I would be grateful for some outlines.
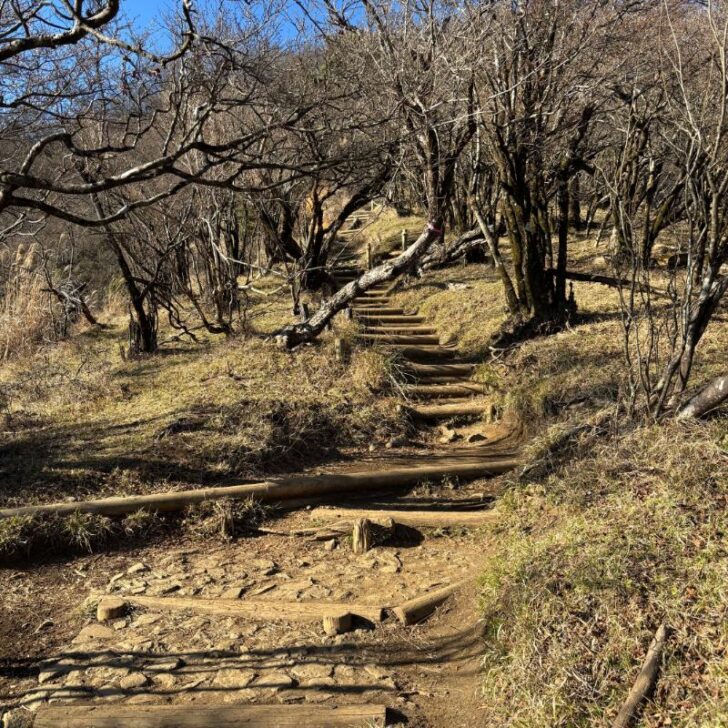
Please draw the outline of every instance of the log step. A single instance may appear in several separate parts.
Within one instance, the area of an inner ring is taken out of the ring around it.
[[[392,610],[393,614],[397,617],[402,624],[407,625],[415,624],[421,621],[433,613],[435,609],[447,600],[464,582],[458,582],[458,583],[425,593],[425,594],[405,602]]]
[[[408,369],[414,374],[418,376],[469,376],[473,374],[476,365],[465,363],[453,363],[443,364],[428,364],[412,363],[407,365]]]
[[[364,327],[365,333],[378,334],[393,334],[397,335],[418,334],[433,335],[437,333],[436,328],[424,326],[388,325],[383,326],[373,325],[368,325]]]
[[[485,413],[490,409],[490,405],[486,403],[474,403],[458,401],[446,404],[409,406],[402,408],[416,419],[427,420],[447,419],[455,417],[479,416]]]
[[[250,704],[210,704],[206,705],[190,704],[177,705],[169,704],[136,704],[120,703],[107,705],[95,703],[90,705],[54,705],[44,706],[39,709],[32,724],[33,728],[153,728],[240,728],[246,726],[258,728],[384,728],[386,721],[386,707],[382,705],[350,705],[330,706],[303,704],[254,705]]]
[[[497,514],[493,509],[467,510],[422,510],[388,509],[322,508],[316,508],[311,511],[312,520],[329,522],[334,520],[338,525],[343,521],[347,522],[365,519],[375,523],[393,521],[397,524],[418,528],[446,528],[465,527],[476,528],[491,524],[497,520]]]
[[[356,336],[358,340],[373,344],[377,343],[389,345],[433,345],[439,348],[439,337],[435,335],[417,334],[412,335],[384,334],[372,334],[368,333]]]
[[[485,394],[486,390],[485,386],[481,384],[473,382],[464,382],[461,384],[430,384],[408,385],[404,387],[404,392],[409,395],[416,397],[465,397]]]
[[[477,478],[510,470],[518,465],[518,460],[511,456],[500,456],[495,460],[467,455],[440,457],[430,455],[426,458],[412,458],[404,467],[400,462],[385,470],[371,468],[326,474],[293,476],[264,482],[127,496],[111,497],[85,501],[62,502],[0,509],[0,518],[49,515],[63,516],[78,512],[116,516],[135,512],[141,509],[163,512],[180,511],[191,505],[224,498],[243,499],[251,498],[266,503],[320,499],[335,494],[358,492],[369,494],[374,491],[398,487],[410,487],[424,481],[446,477]]]
[[[378,315],[370,313],[357,313],[357,317],[365,324],[397,324],[422,323],[427,322],[425,318],[420,316],[404,314],[400,315]]]
[[[253,621],[280,621],[303,622],[320,621],[326,616],[348,614],[360,617],[374,623],[381,623],[384,616],[383,607],[376,605],[352,604],[340,602],[308,602],[274,601],[172,597],[130,596],[119,595],[121,599],[133,605],[155,610],[184,611],[237,618],[243,618]]]

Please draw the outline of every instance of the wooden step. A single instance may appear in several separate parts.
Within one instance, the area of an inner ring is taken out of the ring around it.
[[[313,520],[327,522],[333,521],[339,523],[343,521],[352,522],[364,518],[376,523],[382,522],[390,519],[399,524],[416,528],[480,527],[495,522],[498,515],[491,509],[463,510],[441,509],[417,510],[402,508],[374,508],[368,509],[319,507],[312,510],[310,514]]]
[[[461,384],[428,384],[408,385],[404,387],[405,394],[417,397],[465,397],[485,394],[486,390],[484,385],[473,382],[465,382]]]
[[[382,705],[329,705],[285,704],[264,705],[246,704],[132,704],[126,703],[106,704],[96,702],[86,705],[49,705],[40,707],[32,723],[34,728],[174,728],[295,728],[362,728],[369,727],[384,728],[386,720],[386,707]]]
[[[376,324],[414,324],[427,322],[425,318],[417,315],[401,314],[397,315],[381,314],[383,315],[365,313],[361,314],[357,313],[357,317],[366,325]]]
[[[435,335],[424,335],[420,334],[410,335],[384,334],[372,334],[368,333],[356,336],[358,339],[370,343],[377,343],[391,345],[439,345],[439,336]]]
[[[437,330],[432,327],[414,325],[410,326],[404,325],[368,325],[364,327],[364,333],[377,334],[387,334],[404,335],[408,334],[431,335],[437,334]]]
[[[445,364],[422,364],[416,363],[408,364],[408,369],[417,376],[471,376],[476,366],[468,363],[458,363],[454,362]]]
[[[409,406],[403,408],[403,410],[416,419],[427,420],[449,419],[456,417],[462,417],[479,416],[487,412],[491,406],[487,403],[473,403],[465,401],[458,401],[445,404]]]

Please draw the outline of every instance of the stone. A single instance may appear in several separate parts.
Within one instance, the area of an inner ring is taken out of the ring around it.
[[[166,689],[170,689],[175,686],[177,681],[175,676],[171,674],[167,673],[163,673],[159,674],[152,675],[152,681],[155,687]]]
[[[327,551],[332,551],[336,549],[337,543],[336,539],[331,539],[329,540],[324,542],[324,549]]]
[[[221,593],[220,597],[224,599],[240,599],[246,589],[243,587],[237,586],[226,589]]]
[[[593,259],[592,266],[595,270],[605,270],[609,268],[609,262],[605,256],[597,256]]]
[[[161,614],[143,614],[138,617],[131,625],[135,628],[144,627],[153,625],[161,619]]]
[[[53,682],[65,676],[74,669],[75,665],[67,663],[58,662],[54,663],[47,663],[41,666],[38,676],[38,683],[41,685],[47,683]]]
[[[184,661],[179,658],[174,657],[158,660],[150,660],[145,663],[145,667],[152,669],[156,672],[159,673],[171,672],[185,665]]]
[[[252,670],[231,668],[226,668],[218,671],[213,680],[213,686],[223,688],[242,689],[246,688],[252,683],[256,676],[256,672]]]
[[[297,680],[301,681],[302,685],[304,681],[331,677],[333,670],[333,666],[317,663],[303,663],[293,667],[291,671]]]
[[[127,613],[129,605],[126,601],[118,597],[104,597],[99,601],[97,608],[97,618],[99,622],[105,622],[123,617]]]
[[[141,672],[132,672],[119,680],[119,685],[122,690],[131,690],[140,688],[145,686],[149,683],[149,679]]]
[[[278,671],[274,671],[261,676],[253,682],[253,687],[258,688],[267,688],[277,690],[275,691],[293,688],[296,684],[295,680],[286,673]]]
[[[467,439],[468,443],[481,442],[487,440],[486,436],[480,433],[475,433],[470,435]]]
[[[127,569],[127,574],[132,575],[146,572],[150,570],[148,566],[142,562],[137,562]]]
[[[109,641],[115,637],[115,631],[108,627],[100,624],[90,624],[83,628],[74,639],[72,643],[79,644],[94,642]]]
[[[269,559],[255,559],[252,563],[253,566],[262,573],[263,576],[270,576],[278,571],[278,567],[275,562]]]
[[[21,709],[12,710],[4,713],[2,719],[2,728],[30,728],[33,718],[32,714],[29,710]]]

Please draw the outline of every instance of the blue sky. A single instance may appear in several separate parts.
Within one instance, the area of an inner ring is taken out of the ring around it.
[[[153,24],[155,20],[164,17],[169,11],[179,5],[173,0],[123,0],[121,7],[123,12],[126,16],[135,20],[138,26],[143,27]]]

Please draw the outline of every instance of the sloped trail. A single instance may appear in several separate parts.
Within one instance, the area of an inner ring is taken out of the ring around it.
[[[101,624],[80,616],[85,625],[66,648],[39,666],[39,675],[17,683],[0,701],[32,709],[36,726],[59,725],[80,728],[124,725],[157,726],[248,725],[379,725],[400,723],[412,726],[478,726],[479,660],[482,635],[478,620],[474,581],[483,557],[479,531],[498,517],[491,509],[496,495],[483,479],[516,466],[521,436],[518,426],[492,421],[494,412],[486,390],[473,379],[475,365],[459,357],[455,347],[441,345],[436,331],[419,316],[392,305],[388,286],[380,286],[355,301],[352,312],[361,325],[362,345],[386,346],[398,351],[406,374],[402,405],[421,435],[432,438],[444,422],[445,441],[463,433],[457,444],[446,442],[424,454],[384,452],[328,474],[277,479],[261,485],[264,500],[310,498],[311,483],[323,484],[319,500],[336,503],[337,509],[292,510],[253,537],[210,549],[150,547],[80,567],[93,601],[115,595],[122,605],[118,614]],[[372,522],[374,544],[366,553],[353,554],[349,541],[351,526],[364,516]],[[334,274],[341,283],[358,274],[358,253],[343,244]],[[411,618],[427,620],[409,627],[395,618],[415,599]],[[321,609],[329,618],[328,633],[321,635]],[[331,618],[346,617],[340,626],[331,629]],[[430,604],[428,595],[442,595]]]

